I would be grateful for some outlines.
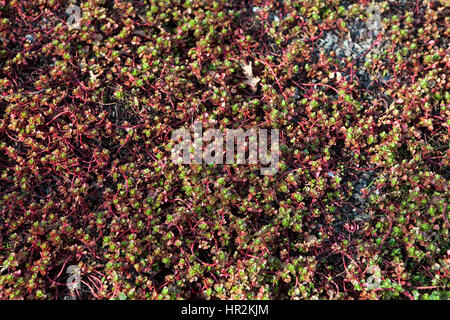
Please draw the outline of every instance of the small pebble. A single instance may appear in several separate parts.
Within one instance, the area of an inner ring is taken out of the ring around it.
[[[34,42],[35,38],[33,35],[29,34],[28,34],[24,37],[27,37],[25,38],[31,42]]]

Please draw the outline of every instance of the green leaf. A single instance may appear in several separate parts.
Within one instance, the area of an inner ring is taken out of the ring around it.
[[[122,300],[126,300],[127,298],[126,294],[122,292],[119,294],[119,299]]]

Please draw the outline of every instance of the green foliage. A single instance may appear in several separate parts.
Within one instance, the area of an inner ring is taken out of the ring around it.
[[[336,0],[286,1],[254,1],[253,7],[227,0],[87,1],[82,7],[81,29],[70,29],[61,21],[65,8],[53,1],[10,1],[0,11],[0,220],[0,299],[59,299],[72,294],[66,286],[68,265],[78,265],[83,282],[76,298],[91,299],[449,299],[449,237],[449,120],[448,64],[448,4],[444,1],[379,1],[383,30],[377,38],[362,27],[369,18],[365,5]],[[280,170],[273,176],[260,176],[254,165],[177,165],[170,160],[175,141],[169,140],[173,130],[199,120],[207,128],[280,128]],[[349,36],[354,43],[348,54],[340,48]],[[249,81],[242,66],[252,63],[253,81]]]

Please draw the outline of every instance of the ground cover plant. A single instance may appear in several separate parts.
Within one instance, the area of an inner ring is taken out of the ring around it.
[[[0,0],[0,299],[288,299],[449,299],[449,234],[449,51],[449,0],[373,1],[313,0],[305,1],[156,0],[124,1]],[[181,165],[171,162],[171,131],[200,120],[205,128],[277,128],[280,133],[279,169],[275,175],[261,175],[257,165]],[[77,288],[66,285],[74,275],[81,281]],[[70,5],[80,8],[80,19],[69,10]]]

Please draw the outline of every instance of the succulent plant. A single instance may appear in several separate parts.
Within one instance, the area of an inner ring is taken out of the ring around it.
[[[449,239],[449,108],[448,1],[378,1],[377,17],[382,33],[367,25],[375,12],[367,10],[374,1],[307,0],[264,1],[190,0],[110,1],[88,0],[80,8],[79,28],[70,28],[65,10],[75,2],[59,0],[0,1],[0,256],[0,299],[15,299],[297,299],[448,299],[450,254]],[[175,164],[171,161],[172,131],[200,120],[205,128],[225,129],[275,128],[280,130],[280,169],[274,176],[263,176],[256,165]],[[69,291],[67,267],[77,266],[82,281],[79,289]]]

